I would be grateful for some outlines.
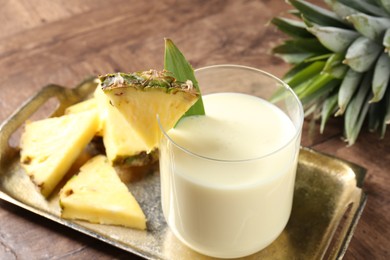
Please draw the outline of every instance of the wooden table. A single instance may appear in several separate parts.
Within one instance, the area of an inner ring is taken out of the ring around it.
[[[284,37],[267,23],[272,17],[288,10],[289,6],[282,1],[263,0],[259,1],[178,1],[170,0],[160,1],[110,0],[54,0],[50,1],[4,0],[0,6],[0,123],[4,120],[25,100],[49,82],[72,87],[88,76],[117,71],[131,71],[163,67],[164,36],[172,38],[195,68],[215,64],[230,63],[246,65],[260,68],[281,77],[288,68],[286,64],[270,54],[270,49]],[[368,170],[364,189],[368,196],[368,202],[344,259],[390,259],[390,132],[383,141],[365,129],[354,146],[348,148],[342,140],[342,122],[337,119],[331,121],[323,135],[318,134],[318,124],[312,137],[305,122],[302,145],[360,164]],[[0,259],[130,259],[134,256],[0,200]]]

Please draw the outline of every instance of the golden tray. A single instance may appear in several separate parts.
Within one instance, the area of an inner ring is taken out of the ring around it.
[[[139,181],[127,185],[143,209],[148,220],[147,231],[143,231],[115,226],[93,224],[81,221],[71,221],[60,218],[60,210],[57,194],[46,200],[39,193],[19,164],[18,138],[17,134],[25,121],[38,111],[42,110],[47,112],[48,103],[55,99],[57,104],[51,116],[61,115],[66,107],[84,99],[94,91],[97,85],[94,79],[89,79],[72,89],[54,85],[48,85],[24,104],[0,126],[0,198],[30,211],[95,238],[117,247],[148,259],[210,259],[191,250],[179,242],[171,233],[164,219],[160,203],[160,184],[158,170]],[[307,148],[301,148],[295,187],[293,206],[291,217],[285,229],[275,242],[263,250],[243,259],[341,259],[345,253],[353,234],[354,229],[365,206],[366,197],[361,188],[364,180],[365,170],[357,165],[326,155],[319,153]]]

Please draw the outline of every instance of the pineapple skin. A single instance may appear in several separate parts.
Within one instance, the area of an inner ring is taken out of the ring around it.
[[[35,183],[44,197],[48,197],[67,172],[82,151],[93,138],[99,126],[99,120],[96,111],[88,111],[54,118],[50,118],[33,122],[27,122],[23,133],[21,137],[20,148],[21,146],[21,165],[34,183]]]
[[[150,70],[151,71],[138,72],[131,74],[120,73],[114,74],[109,74],[100,78],[101,82],[100,86],[105,94],[109,97],[111,104],[116,107],[132,127],[145,143],[147,147],[147,152],[151,151],[156,147],[158,147],[161,134],[157,119],[158,115],[162,127],[166,130],[172,128],[183,115],[198,99],[200,95],[198,91],[194,88],[191,81],[183,82],[179,82],[174,79],[169,72]]]
[[[107,158],[102,155],[97,155],[80,168],[80,173],[69,180],[61,190],[60,195],[61,217],[68,219],[75,219],[87,221],[100,224],[116,225],[145,230],[146,228],[146,218],[141,208],[124,183],[122,183],[115,170],[110,164]]]

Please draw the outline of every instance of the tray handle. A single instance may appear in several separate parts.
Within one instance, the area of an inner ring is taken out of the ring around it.
[[[333,259],[342,260],[347,250],[353,236],[354,231],[360,218],[367,201],[366,195],[359,188],[355,193],[353,198],[350,203],[350,208],[346,207],[343,215],[345,219],[340,219],[340,221],[337,228],[340,228],[339,233],[340,231],[339,237],[341,237],[341,241],[338,242],[337,245],[332,248],[328,248],[327,252],[330,251],[329,259]]]
[[[0,125],[0,168],[5,168],[18,151],[18,149],[11,146],[9,142],[12,135],[25,121],[29,118],[46,102],[51,98],[56,97],[59,103],[58,108],[53,112],[52,116],[58,116],[63,114],[65,108],[83,99],[97,87],[97,83],[96,78],[88,78],[73,89],[54,84],[51,84],[44,87],[37,93],[24,103]]]

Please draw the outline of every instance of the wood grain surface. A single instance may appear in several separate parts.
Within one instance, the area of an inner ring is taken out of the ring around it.
[[[223,0],[196,0],[187,1],[169,0],[159,1],[113,0],[109,1],[99,0],[2,0],[0,10],[0,123],[28,98],[49,83],[73,87],[86,77],[116,71],[132,71],[163,67],[164,37],[172,38],[195,68],[216,64],[230,63],[257,67],[281,77],[289,66],[272,55],[269,50],[285,37],[268,24],[273,16],[284,13],[291,8],[284,1],[258,0],[227,1]],[[347,147],[342,140],[342,122],[338,119],[332,119],[323,135],[318,134],[319,126],[315,125],[314,133],[309,132],[309,122],[305,122],[302,145],[357,163],[368,170],[364,188],[368,196],[367,204],[344,259],[390,259],[390,132],[383,140],[364,129],[355,146]],[[0,200],[0,259],[137,259],[133,255],[76,232]]]

